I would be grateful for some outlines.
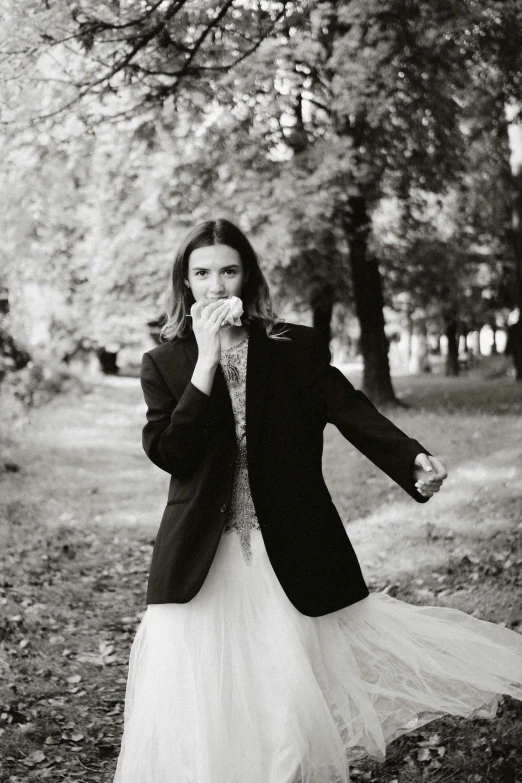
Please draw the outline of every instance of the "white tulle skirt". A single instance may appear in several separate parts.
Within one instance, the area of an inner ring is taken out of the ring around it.
[[[444,714],[472,717],[494,717],[500,693],[522,699],[522,635],[450,608],[412,605],[376,592],[356,604],[321,617],[305,617],[290,602],[279,583],[268,558],[260,530],[252,530],[253,563],[245,564],[236,531],[224,534],[205,582],[197,596],[186,604],[154,604],[147,607],[132,644],[125,701],[124,730],[114,783],[347,783],[350,762],[364,755],[383,761],[388,742]]]

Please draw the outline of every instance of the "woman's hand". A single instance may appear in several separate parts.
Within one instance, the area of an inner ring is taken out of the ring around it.
[[[229,310],[228,303],[224,300],[207,303],[204,299],[192,304],[191,311],[193,330],[198,346],[198,362],[209,367],[216,367],[219,363],[221,356],[220,328]]]
[[[415,485],[419,493],[425,497],[431,497],[434,493],[439,491],[443,481],[448,475],[444,466],[438,458],[421,453],[414,459],[414,473]]]

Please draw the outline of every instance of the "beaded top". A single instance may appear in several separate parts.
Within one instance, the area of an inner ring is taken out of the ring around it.
[[[250,491],[247,462],[246,433],[246,376],[248,345],[248,336],[239,343],[227,349],[222,349],[221,364],[226,383],[231,399],[236,427],[237,455],[230,506],[225,521],[224,532],[228,533],[235,530],[239,536],[241,549],[246,563],[251,564],[252,556],[250,541],[250,529],[260,529]]]

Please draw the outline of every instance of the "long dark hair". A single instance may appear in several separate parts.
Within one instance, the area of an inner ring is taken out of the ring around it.
[[[192,329],[190,310],[195,301],[192,291],[183,283],[188,276],[188,263],[191,252],[197,248],[220,244],[229,246],[239,253],[243,267],[245,278],[242,291],[243,310],[242,323],[248,326],[255,321],[262,322],[268,336],[274,339],[288,339],[281,336],[281,331],[274,332],[274,328],[282,322],[274,312],[269,288],[260,266],[258,257],[250,242],[241,230],[231,222],[225,219],[203,221],[195,227],[182,242],[176,254],[173,264],[170,280],[165,297],[167,319],[160,331],[160,341],[188,335]]]

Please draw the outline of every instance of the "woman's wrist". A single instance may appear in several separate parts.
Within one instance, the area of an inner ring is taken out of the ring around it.
[[[218,362],[214,362],[203,358],[198,358],[193,373],[191,380],[192,384],[206,394],[210,396],[214,378],[215,372],[217,368]]]

